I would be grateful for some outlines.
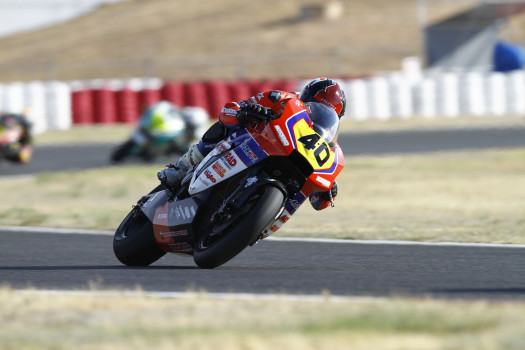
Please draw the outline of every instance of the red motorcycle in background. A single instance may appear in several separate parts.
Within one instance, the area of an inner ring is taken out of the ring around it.
[[[227,262],[246,248],[267,237],[280,228],[313,192],[328,191],[344,166],[343,154],[336,141],[340,120],[333,110],[319,103],[304,103],[298,99],[292,99],[286,106],[281,116],[270,121],[260,121],[255,125],[240,129],[216,145],[213,151],[205,157],[203,161],[188,172],[178,192],[172,193],[161,186],[140,199],[115,232],[113,243],[114,252],[119,261],[128,266],[147,266],[159,259],[167,252],[192,256],[196,264],[203,268],[215,268]]]

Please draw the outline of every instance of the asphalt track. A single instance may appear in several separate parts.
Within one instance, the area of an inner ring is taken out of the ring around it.
[[[112,235],[58,234],[38,232],[12,232],[3,230],[0,234],[3,249],[0,258],[0,281],[9,283],[14,288],[85,290],[93,283],[104,289],[134,290],[139,284],[144,291],[182,292],[203,290],[215,293],[232,293],[318,295],[327,292],[335,296],[370,297],[427,297],[457,299],[470,299],[525,300],[525,247],[456,246],[312,242],[267,240],[249,248],[228,263],[214,270],[198,269],[192,259],[169,254],[151,266],[143,268],[126,267],[120,264],[112,253]]]
[[[104,289],[134,289],[139,286],[147,291],[184,292],[190,290],[233,293],[282,293],[298,295],[320,294],[326,291],[334,295],[361,297],[380,297],[387,296],[506,300],[511,299],[525,300],[525,246],[397,244],[393,243],[327,242],[268,240],[246,250],[231,261],[215,270],[198,269],[191,259],[169,254],[148,268],[133,268],[122,266],[112,254],[112,235],[96,234],[72,234],[41,232],[25,232],[3,229],[0,233],[0,283],[6,283],[15,288],[89,290],[92,281]],[[525,128],[487,129],[426,132],[418,131],[399,133],[359,133],[342,135],[340,143],[346,155],[445,151],[455,149],[525,147]],[[37,148],[34,160],[24,168],[1,165],[0,172],[4,175],[16,175],[48,171],[108,166],[107,156],[114,145],[93,145],[52,148]],[[50,158],[40,163],[46,153]]]

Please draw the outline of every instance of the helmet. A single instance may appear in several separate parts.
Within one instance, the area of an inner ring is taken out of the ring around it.
[[[331,143],[336,141],[338,133],[339,125],[339,118],[334,109],[328,107],[324,104],[317,102],[306,102],[305,105],[306,111],[310,119],[313,128],[327,143]]]
[[[184,129],[184,122],[182,119],[180,111],[178,107],[167,101],[161,101],[152,105],[145,110],[141,116],[139,122],[139,126],[143,129],[153,133],[159,133],[170,132],[176,130]]]
[[[210,119],[208,112],[204,108],[200,107],[192,106],[189,106],[182,108],[181,113],[184,120],[186,124],[186,127],[194,133],[194,138],[201,138],[208,128]]]
[[[346,106],[346,100],[344,92],[338,83],[331,79],[323,77],[312,80],[304,87],[299,96],[299,99],[304,102],[319,102],[334,109],[339,117],[340,118],[344,115]]]

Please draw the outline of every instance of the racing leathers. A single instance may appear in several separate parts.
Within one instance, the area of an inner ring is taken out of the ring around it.
[[[178,187],[182,179],[189,168],[200,163],[205,156],[210,153],[217,143],[225,139],[239,128],[258,119],[250,119],[250,113],[243,113],[247,108],[252,113],[258,113],[264,118],[270,115],[280,116],[283,112],[286,105],[290,100],[298,98],[297,94],[278,90],[265,91],[240,102],[229,102],[224,105],[219,115],[219,121],[212,125],[204,135],[199,143],[192,146],[178,161],[175,165],[171,165],[166,169],[159,172],[158,175],[159,180],[168,187]],[[337,183],[334,182],[334,185],[330,191],[320,193],[316,192],[312,193],[309,197],[310,202],[314,209],[321,210],[326,208],[333,203],[333,200],[337,194]],[[295,196],[292,201],[297,208],[307,198],[299,192],[295,199]],[[290,216],[296,210],[291,210]],[[287,218],[280,221],[284,223]]]

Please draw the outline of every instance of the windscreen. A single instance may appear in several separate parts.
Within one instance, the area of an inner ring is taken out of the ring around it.
[[[321,103],[314,102],[305,103],[305,106],[313,127],[316,132],[328,143],[332,143],[336,141],[339,128],[339,118],[336,113],[332,108],[328,107]]]

